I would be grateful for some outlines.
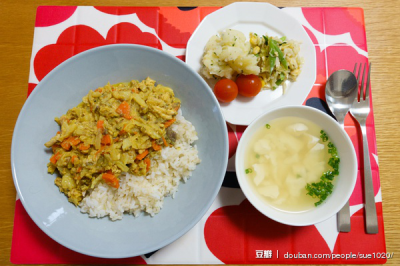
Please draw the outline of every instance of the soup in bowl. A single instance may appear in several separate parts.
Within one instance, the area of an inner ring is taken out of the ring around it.
[[[314,108],[303,106],[290,106],[273,110],[262,115],[252,122],[241,137],[236,154],[236,171],[239,183],[245,195],[252,205],[262,213],[272,219],[285,224],[299,226],[315,224],[331,217],[337,213],[349,199],[356,183],[357,171],[357,162],[353,146],[349,137],[336,121],[326,114]]]

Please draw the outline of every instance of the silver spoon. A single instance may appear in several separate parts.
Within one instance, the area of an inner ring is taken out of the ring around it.
[[[325,89],[325,95],[328,106],[340,125],[344,130],[344,119],[350,108],[358,91],[358,83],[356,78],[354,74],[347,70],[338,70],[331,74],[327,81]],[[350,232],[351,227],[350,222],[350,210],[349,203],[348,201],[344,207],[338,212],[337,218],[338,228],[339,232]]]

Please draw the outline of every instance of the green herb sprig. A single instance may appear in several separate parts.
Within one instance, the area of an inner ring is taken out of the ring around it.
[[[328,196],[332,193],[334,186],[332,182],[335,176],[339,175],[339,167],[340,159],[338,155],[337,150],[335,146],[332,142],[328,142],[328,152],[330,156],[328,164],[332,169],[325,172],[322,175],[319,182],[308,184],[306,186],[307,194],[314,198],[318,198],[320,200],[314,204],[317,206],[324,202]],[[322,142],[327,142],[329,139],[328,135],[322,130],[321,129],[321,133],[320,138]]]

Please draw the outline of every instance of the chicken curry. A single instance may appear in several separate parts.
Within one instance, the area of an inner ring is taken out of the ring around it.
[[[135,80],[112,85],[108,84],[88,93],[79,105],[67,111],[65,115],[54,119],[62,127],[53,138],[44,145],[48,148],[52,148],[53,154],[48,165],[48,172],[52,174],[57,171],[62,176],[55,179],[55,183],[71,202],[78,205],[88,189],[94,188],[98,182],[104,182],[115,188],[119,188],[119,176],[124,172],[139,176],[147,174],[151,168],[151,158],[163,148],[173,145],[175,141],[175,133],[170,127],[175,121],[175,117],[180,107],[180,100],[176,98],[172,89],[159,84],[155,85],[155,80],[148,78],[140,82]]]

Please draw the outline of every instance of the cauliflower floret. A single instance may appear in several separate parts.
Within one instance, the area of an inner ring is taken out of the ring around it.
[[[207,43],[205,49],[202,60],[203,67],[202,67],[201,72],[206,78],[223,77],[231,79],[238,74],[247,74],[245,75],[253,74],[257,75],[260,73],[260,69],[258,65],[258,58],[252,53],[252,49],[249,42],[246,42],[246,37],[242,32],[231,29],[222,31],[217,35],[212,36]]]

